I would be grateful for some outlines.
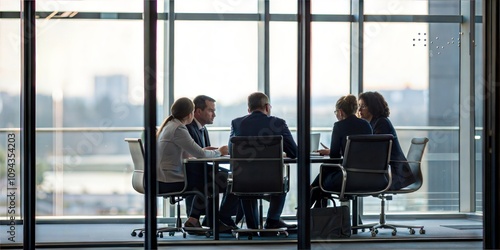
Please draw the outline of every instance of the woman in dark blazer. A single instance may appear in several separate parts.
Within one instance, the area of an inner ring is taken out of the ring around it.
[[[392,182],[390,190],[398,190],[407,186],[415,182],[416,180],[413,174],[405,156],[402,150],[395,130],[392,124],[388,118],[390,113],[388,105],[383,96],[377,92],[366,92],[360,94],[358,100],[359,107],[358,116],[368,121],[372,127],[374,134],[392,134],[394,137],[391,150],[390,164],[392,175]]]
[[[347,140],[347,136],[361,134],[372,134],[372,129],[370,125],[366,120],[358,118],[355,114],[358,109],[358,104],[355,96],[351,95],[343,96],[337,101],[334,112],[338,120],[334,124],[332,132],[330,148],[318,150],[321,155],[328,155],[332,158],[341,158],[344,154]],[[331,171],[333,172],[323,173],[323,185],[328,189],[335,189],[340,186],[342,175],[337,171]],[[319,174],[312,183],[311,186],[311,203],[317,202],[316,203],[315,207],[320,206],[320,202],[317,201],[321,200],[322,194],[319,188],[314,188],[319,186]]]

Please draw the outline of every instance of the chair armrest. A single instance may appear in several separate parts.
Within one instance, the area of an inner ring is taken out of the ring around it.
[[[342,183],[341,187],[340,194],[337,194],[341,200],[344,199],[345,187],[346,186],[347,174],[346,170],[339,164],[331,164],[325,163],[320,166],[319,183],[319,185],[322,191],[328,193],[332,193],[336,194],[337,193],[327,190],[323,188],[323,171],[327,169],[338,169],[341,171],[342,175]]]
[[[227,191],[228,189],[231,193],[232,192],[233,178],[233,172],[228,172],[227,183]]]
[[[415,163],[419,164],[422,162],[420,161],[398,161],[396,160],[392,161],[391,159],[391,162],[395,162],[410,163]]]

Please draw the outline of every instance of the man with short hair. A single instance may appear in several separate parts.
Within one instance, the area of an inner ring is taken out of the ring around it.
[[[283,138],[283,150],[289,158],[297,158],[297,146],[287,125],[285,120],[271,115],[271,105],[268,96],[261,92],[255,92],[248,96],[248,115],[234,119],[231,124],[231,128],[230,137],[237,136],[281,135]],[[265,228],[295,228],[298,226],[285,223],[280,217],[283,210],[286,198],[286,194],[270,196],[270,205],[268,210]],[[247,201],[243,199],[243,207],[248,228],[258,228],[258,220],[257,205],[255,200]],[[223,211],[227,208],[233,206],[232,204],[223,204],[221,206],[221,221],[227,224],[228,218],[223,218]],[[228,146],[231,147],[231,141]]]
[[[200,147],[204,148],[211,147],[209,135],[205,125],[209,124],[213,124],[214,119],[216,116],[215,99],[205,95],[199,95],[194,98],[193,102],[195,106],[194,113],[194,118],[192,123],[186,125],[189,133],[193,139]],[[212,166],[208,165],[205,163],[187,163],[186,168],[188,182],[208,183],[209,185],[213,182],[209,176],[212,171]],[[226,197],[225,190],[227,186],[227,178],[228,174],[226,169],[221,168],[217,177],[220,192],[224,192],[224,200]],[[205,225],[212,225],[212,220],[211,218],[213,206],[212,199],[208,199],[208,213],[205,217],[202,224]],[[195,196],[186,197],[186,209],[190,208]],[[220,231],[226,231],[231,229],[227,225],[219,226]],[[208,175],[206,179],[204,178],[205,174],[205,170]],[[211,192],[210,187],[208,192]],[[199,190],[203,192],[205,190]]]

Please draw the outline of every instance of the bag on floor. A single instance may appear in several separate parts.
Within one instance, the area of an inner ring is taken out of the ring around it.
[[[350,212],[348,206],[341,206],[337,207],[334,201],[332,199],[334,207],[311,208],[311,239],[326,239],[343,238],[347,238],[351,236],[351,231]]]

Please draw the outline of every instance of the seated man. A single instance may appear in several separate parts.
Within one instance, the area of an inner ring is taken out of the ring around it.
[[[193,98],[194,108],[194,118],[192,122],[186,126],[190,135],[199,146],[203,148],[210,148],[211,146],[209,135],[205,125],[212,124],[216,115],[215,113],[216,109],[215,104],[216,100],[206,95],[200,95]],[[211,173],[211,166],[204,163],[190,163],[186,165],[187,178],[189,182],[196,183],[213,183],[210,177],[205,175],[205,168],[207,173]],[[220,168],[220,172],[217,178],[221,180],[218,181],[220,192],[225,192],[227,181],[227,170],[223,168]],[[203,221],[202,225],[211,227],[212,223],[211,217],[212,213],[212,199],[208,199],[208,205],[207,203],[208,212]],[[186,214],[190,210],[195,199],[195,196],[186,197]],[[223,227],[219,227],[222,232],[232,228]],[[209,187],[209,193],[211,190]]]
[[[271,106],[269,102],[269,98],[264,93],[258,92],[254,92],[248,98],[248,115],[234,119],[231,124],[231,130],[230,137],[237,136],[283,135],[283,148],[288,158],[296,158],[297,154],[297,146],[285,121],[277,117],[271,116]],[[270,196],[270,204],[267,215],[267,219],[264,227],[267,229],[274,228],[296,228],[296,225],[286,224],[280,217],[285,204],[286,194]],[[249,228],[258,228],[258,213],[256,200],[242,200],[247,226]],[[220,220],[229,225],[233,223],[230,216],[228,216],[235,206],[234,201],[222,202]]]

